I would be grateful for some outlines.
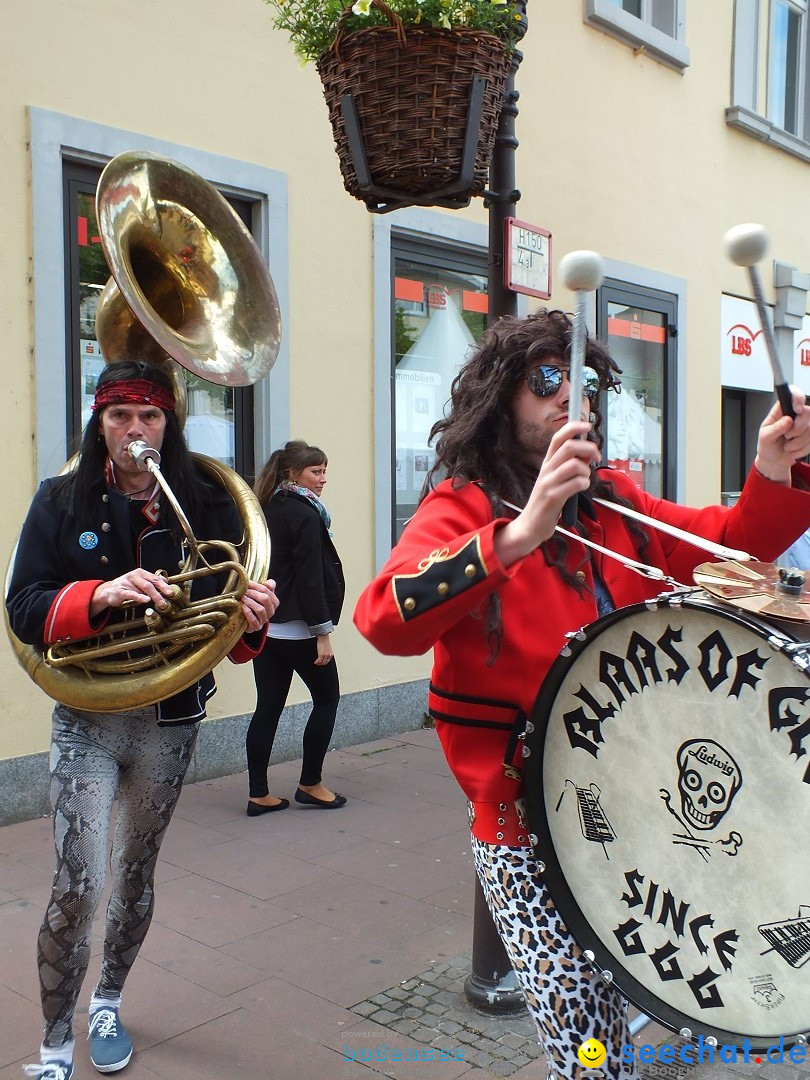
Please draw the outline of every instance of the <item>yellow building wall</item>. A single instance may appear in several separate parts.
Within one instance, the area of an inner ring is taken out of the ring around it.
[[[0,274],[3,301],[0,310],[7,387],[2,442],[6,499],[0,527],[0,549],[7,557],[36,486],[31,181],[27,108],[37,107],[271,168],[288,176],[290,317],[284,331],[291,353],[290,433],[323,446],[330,460],[325,500],[333,515],[336,542],[344,560],[348,587],[345,616],[334,640],[344,693],[426,677],[429,658],[382,658],[359,637],[350,621],[356,595],[374,573],[374,477],[373,220],[362,204],[344,193],[315,68],[300,69],[285,35],[273,29],[262,0],[142,0],[137,6],[118,0],[29,0],[23,5],[0,0],[0,188],[5,223]],[[730,97],[733,4],[728,0],[687,3],[686,41],[691,63],[683,75],[584,23],[582,0],[530,0],[519,85],[517,173],[520,217],[553,230],[553,270],[562,254],[576,248],[593,248],[609,259],[683,278],[688,284],[685,324],[680,327],[685,367],[685,438],[680,446],[689,503],[718,501],[720,484],[720,396],[718,343],[721,292],[750,294],[746,276],[723,256],[722,234],[738,221],[759,220],[768,225],[777,257],[805,269],[810,260],[805,204],[809,165],[727,127],[724,116]],[[5,636],[0,636],[0,759],[38,753],[48,745],[50,703],[17,666]],[[254,699],[251,672],[223,664],[211,716],[250,713]],[[485,223],[486,211],[479,199],[468,209],[446,213]],[[550,303],[570,309],[573,298],[556,286]],[[305,700],[299,686],[291,700]]]

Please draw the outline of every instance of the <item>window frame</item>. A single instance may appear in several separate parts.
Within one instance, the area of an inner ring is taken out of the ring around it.
[[[37,480],[59,473],[68,455],[66,352],[65,320],[67,312],[63,183],[63,161],[69,160],[101,167],[112,157],[136,146],[181,161],[217,186],[224,194],[252,202],[252,233],[270,269],[280,306],[282,327],[289,326],[289,292],[287,198],[287,177],[282,173],[258,165],[156,139],[143,134],[110,127],[32,106],[29,111],[31,162],[32,166],[35,420],[34,443]],[[265,461],[273,446],[289,439],[289,344],[283,332],[279,354],[271,373],[254,388],[254,460]]]
[[[766,86],[766,116],[776,127],[800,139],[806,131],[806,110],[802,89],[807,83],[807,57],[808,13],[806,0],[770,0],[768,35],[768,74]],[[783,115],[789,107],[795,110],[795,132],[785,123],[780,124],[774,117],[773,84],[777,14],[781,5],[789,12],[795,13],[799,18],[799,32],[797,66],[793,99],[788,106],[787,86],[783,85],[781,89],[784,95]]]
[[[690,52],[685,43],[685,12],[686,0],[673,0],[676,32],[672,37],[653,26],[651,20],[651,0],[642,0],[641,18],[629,13],[609,0],[585,0],[584,21],[589,25],[623,42],[633,49],[645,52],[658,62],[681,73],[690,65]]]
[[[732,60],[731,103],[725,112],[726,124],[747,135],[810,163],[810,39],[810,9],[805,9],[803,48],[804,61],[801,76],[803,83],[797,90],[797,105],[804,127],[802,134],[793,134],[769,119],[770,68],[773,19],[773,6],[769,0],[734,0],[734,30]],[[760,53],[764,55],[766,68],[763,80]],[[767,48],[761,48],[763,34],[767,35]]]

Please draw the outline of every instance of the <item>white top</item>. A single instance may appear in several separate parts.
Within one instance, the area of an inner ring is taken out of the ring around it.
[[[804,570],[810,570],[810,529],[803,534],[776,560],[776,565],[785,568],[795,567]]]
[[[304,620],[293,620],[286,622],[275,623],[271,618],[267,625],[267,636],[274,639],[297,640],[309,640],[311,636],[308,625]]]

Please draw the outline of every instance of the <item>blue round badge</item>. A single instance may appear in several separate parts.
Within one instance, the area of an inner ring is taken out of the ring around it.
[[[79,538],[79,544],[83,549],[88,550],[94,549],[98,544],[98,536],[94,532],[88,531],[82,533]]]

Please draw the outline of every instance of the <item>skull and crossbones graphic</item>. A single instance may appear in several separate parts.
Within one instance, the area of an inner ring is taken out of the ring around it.
[[[666,789],[660,789],[660,795],[670,813],[676,818],[685,831],[673,834],[673,843],[691,846],[706,860],[711,854],[711,845],[718,843],[726,855],[735,856],[742,843],[742,836],[737,832],[732,830],[726,838],[714,839],[698,837],[695,832],[707,833],[715,830],[727,813],[737,792],[742,784],[741,770],[729,752],[719,744],[710,740],[694,739],[681,744],[677,753],[678,780],[677,785],[680,798],[680,811],[672,805],[673,795]]]

